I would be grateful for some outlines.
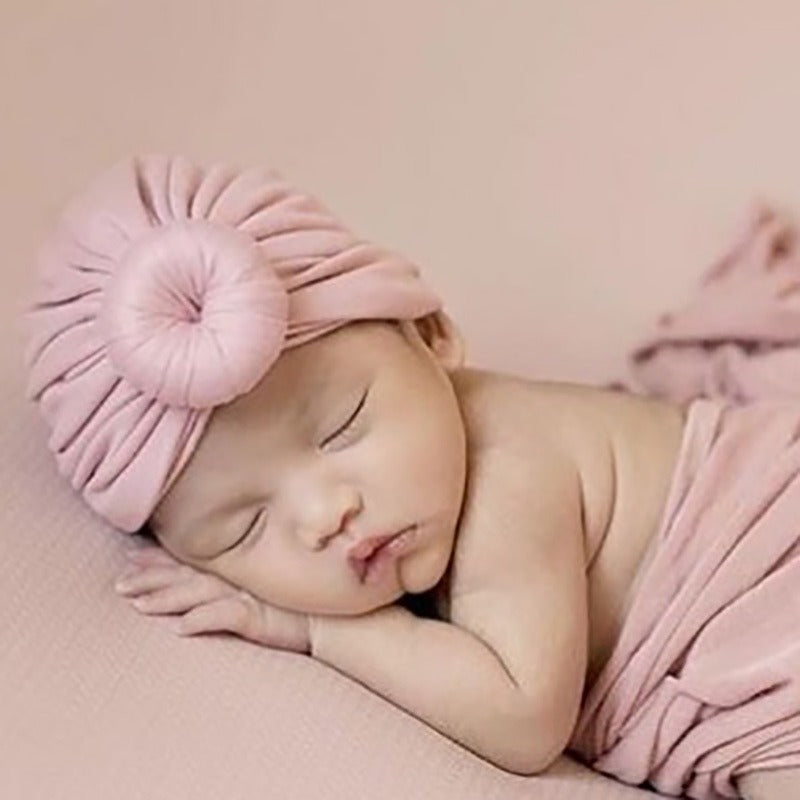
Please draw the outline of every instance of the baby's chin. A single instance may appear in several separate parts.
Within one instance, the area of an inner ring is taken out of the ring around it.
[[[386,594],[374,597],[350,598],[340,603],[332,603],[312,608],[293,609],[310,615],[333,616],[358,616],[376,611],[381,608],[387,607],[397,602],[404,594],[403,590],[399,589],[390,595]]]
[[[454,534],[443,531],[430,542],[428,546],[415,553],[411,554],[399,564],[399,573],[401,585],[405,593],[419,594],[429,591],[437,586],[443,578],[448,568],[453,552],[453,546]]]
[[[436,585],[439,579],[435,579],[430,575],[431,569],[422,574],[416,569],[410,586],[406,584],[403,565],[399,563],[397,576],[384,584],[370,588],[363,586],[350,596],[338,598],[335,602],[330,602],[313,609],[304,609],[304,613],[325,615],[356,616],[370,613],[397,603],[405,594],[423,592]],[[410,588],[422,585],[423,588]]]

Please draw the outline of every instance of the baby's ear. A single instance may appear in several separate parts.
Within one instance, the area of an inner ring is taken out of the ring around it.
[[[417,319],[412,323],[429,350],[443,368],[449,372],[457,369],[463,366],[465,355],[464,340],[454,321],[443,310],[438,310]]]

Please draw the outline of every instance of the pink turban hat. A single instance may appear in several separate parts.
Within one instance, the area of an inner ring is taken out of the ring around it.
[[[416,267],[405,258],[355,237],[316,200],[290,186],[276,172],[217,164],[205,169],[180,156],[149,155],[124,159],[104,173],[66,207],[56,228],[40,249],[41,286],[29,315],[31,334],[26,359],[29,371],[28,397],[36,401],[51,430],[48,444],[62,473],[96,512],[123,531],[137,531],[148,519],[192,455],[214,408],[252,390],[285,349],[307,342],[351,321],[365,319],[416,319],[442,307],[439,300],[422,281]]]

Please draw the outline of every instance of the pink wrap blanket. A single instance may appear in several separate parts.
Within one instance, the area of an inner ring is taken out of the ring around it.
[[[647,784],[665,794],[708,800],[740,797],[736,778],[754,770],[800,766],[800,260],[790,224],[768,209],[756,208],[732,249],[706,273],[697,300],[680,312],[662,316],[654,332],[633,354],[634,389],[688,404],[684,435],[662,519],[627,598],[625,622],[610,658],[586,693],[569,751],[594,768],[633,784]]]

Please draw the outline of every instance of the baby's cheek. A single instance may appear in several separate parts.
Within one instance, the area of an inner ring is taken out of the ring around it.
[[[275,605],[285,605],[302,585],[302,581],[295,579],[296,569],[293,557],[289,554],[286,546],[274,541],[267,541],[268,538],[279,539],[280,533],[276,530],[267,530],[252,548],[245,553],[241,554],[237,562],[228,566],[225,575],[226,579],[263,601]]]

